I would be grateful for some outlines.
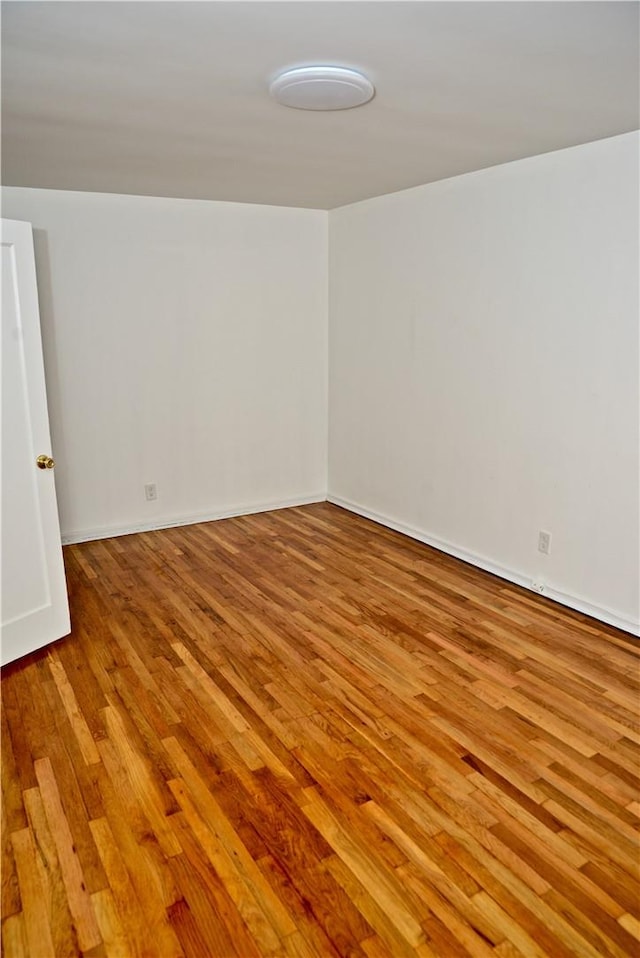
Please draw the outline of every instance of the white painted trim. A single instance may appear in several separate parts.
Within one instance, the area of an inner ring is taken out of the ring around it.
[[[165,519],[159,518],[153,522],[145,523],[137,523],[129,526],[103,527],[96,529],[78,530],[62,534],[62,541],[63,545],[115,537],[148,531],[152,531],[253,514],[306,505],[326,501],[326,495],[323,491],[312,495],[284,501],[275,501],[251,505],[239,505],[227,510],[210,513]]]
[[[327,501],[425,544],[533,592],[634,635],[640,637],[640,624],[622,617],[608,608],[595,605],[581,598],[554,589],[547,585],[540,587],[531,578],[412,527],[338,496],[318,492],[311,496],[247,506],[237,506],[231,509],[211,513],[180,517],[122,527],[110,527],[66,533],[61,537],[64,545],[115,537],[147,531],[152,531],[289,508]]]
[[[640,636],[640,623],[626,619],[608,608],[595,605],[583,599],[552,588],[548,585],[539,585],[529,577],[470,552],[424,532],[363,507],[358,504],[328,493],[327,501],[439,550],[535,593],[636,636]]]

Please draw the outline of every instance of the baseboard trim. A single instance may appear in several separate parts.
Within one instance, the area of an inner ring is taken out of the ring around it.
[[[640,638],[640,623],[625,618],[610,609],[592,603],[579,597],[557,590],[548,585],[537,586],[531,578],[506,567],[501,566],[491,561],[422,531],[333,494],[327,494],[327,501],[347,510],[430,546],[539,595],[629,633]]]
[[[152,522],[74,531],[62,534],[63,545],[116,537],[137,533],[190,525],[200,523],[300,506],[326,501],[326,492],[319,492],[309,496],[292,499],[266,502],[258,504],[236,506],[230,509],[201,514],[168,518],[159,518]]]

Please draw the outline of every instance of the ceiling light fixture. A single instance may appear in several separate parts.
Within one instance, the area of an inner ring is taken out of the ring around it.
[[[280,104],[297,109],[327,111],[348,109],[362,105],[371,100],[375,92],[374,86],[366,76],[350,68],[327,66],[308,66],[288,70],[276,77],[270,84],[269,92]]]

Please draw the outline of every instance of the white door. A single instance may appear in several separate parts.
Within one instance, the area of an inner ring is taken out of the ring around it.
[[[32,231],[30,223],[2,219],[1,225],[2,285],[1,392],[2,399],[1,484],[1,659],[4,665],[70,632],[69,610],[58,517],[46,398]]]

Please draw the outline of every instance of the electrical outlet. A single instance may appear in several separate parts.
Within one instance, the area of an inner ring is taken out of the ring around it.
[[[542,595],[545,591],[545,583],[541,580],[533,580],[531,584],[531,590]]]
[[[551,533],[542,530],[539,532],[538,543],[538,552],[548,555],[550,554],[551,540]]]
[[[148,501],[153,501],[158,498],[157,487],[155,483],[148,483],[144,485],[145,499]]]

